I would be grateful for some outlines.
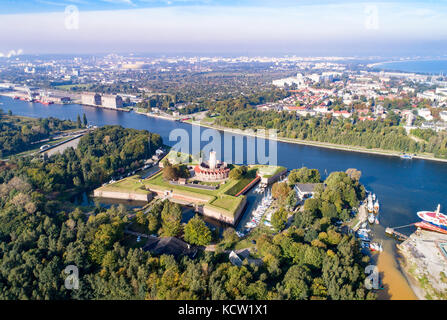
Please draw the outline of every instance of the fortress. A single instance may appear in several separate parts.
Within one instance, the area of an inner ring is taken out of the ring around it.
[[[225,162],[221,162],[216,159],[216,151],[211,151],[209,157],[209,162],[204,162],[200,161],[200,164],[196,165],[194,169],[195,175],[195,179],[203,181],[209,181],[211,182],[216,181],[216,182],[225,180],[229,178],[229,174],[230,170]]]

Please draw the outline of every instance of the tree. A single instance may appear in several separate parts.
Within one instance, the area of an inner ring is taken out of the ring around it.
[[[309,286],[308,284],[311,280],[310,270],[304,266],[293,265],[289,269],[284,277],[283,283],[284,283],[289,298],[297,300],[303,300],[309,298]]]
[[[293,185],[297,183],[316,183],[320,182],[321,179],[319,171],[316,169],[309,169],[306,167],[302,167],[304,168],[296,169],[292,170],[288,177],[289,185]]]
[[[289,212],[283,208],[280,208],[280,209],[276,211],[273,213],[271,221],[273,226],[276,229],[274,230],[280,231],[284,229],[286,225],[288,218],[288,216]]]
[[[231,178],[229,179],[234,179],[236,180],[241,178],[243,173],[242,172],[241,168],[239,167],[234,167],[230,172],[229,177]]]
[[[293,209],[296,205],[298,201],[297,195],[294,189],[292,189],[289,193],[286,199],[286,204],[288,208]]]
[[[163,177],[164,179],[170,181],[179,179],[177,173],[175,169],[171,164],[168,164],[164,167],[163,172]]]
[[[87,118],[85,112],[83,115],[83,123],[84,127],[87,127],[88,123]]]
[[[181,219],[182,215],[181,208],[178,204],[169,202],[170,201],[165,201],[163,209],[161,214],[162,222],[162,227],[161,234],[165,237],[176,236],[180,233],[181,229]]]
[[[272,196],[279,201],[280,204],[284,203],[285,200],[289,194],[289,193],[291,190],[287,183],[285,182],[279,183],[281,182],[276,182],[272,187]]]
[[[184,227],[184,237],[186,241],[192,244],[205,246],[210,243],[212,238],[210,229],[206,225],[204,221],[196,214]]]
[[[350,168],[346,170],[346,174],[352,179],[358,181],[359,181],[362,173],[361,171],[354,168]]]
[[[77,126],[77,128],[81,128],[82,126],[81,119],[78,113],[77,118],[77,122],[76,120]]]
[[[234,228],[226,228],[223,233],[223,238],[222,243],[224,248],[227,249],[229,248],[235,243],[239,240],[239,238]]]

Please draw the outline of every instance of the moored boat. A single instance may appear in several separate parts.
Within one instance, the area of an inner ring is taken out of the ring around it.
[[[376,200],[373,206],[373,210],[376,215],[379,211],[380,207],[380,206],[379,202],[380,201]]]
[[[438,231],[438,229],[443,230],[442,232],[447,233],[447,216],[444,214],[440,212],[440,204],[438,204],[436,211],[421,211],[417,212],[418,217],[423,220],[424,223],[420,225],[423,226],[427,226],[428,229],[431,225],[432,226],[434,231]]]
[[[374,252],[382,252],[383,250],[382,245],[378,243],[374,242],[371,242],[369,245],[369,249]]]
[[[404,154],[400,155],[400,157],[401,159],[410,160],[414,157],[412,156],[407,154]]]

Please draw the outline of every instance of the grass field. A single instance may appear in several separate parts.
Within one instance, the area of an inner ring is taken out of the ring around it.
[[[147,194],[150,192],[149,191],[145,189],[144,184],[139,182],[140,178],[139,174],[129,177],[119,181],[112,184],[107,185],[100,188],[99,189],[104,191],[127,192],[132,192],[142,194]]]
[[[198,160],[188,154],[172,150],[171,150],[166,157],[166,159],[168,159],[170,163],[174,165],[179,163],[193,165],[198,164]]]
[[[76,88],[79,90],[77,91],[84,90],[89,90],[91,86],[90,84],[74,84],[70,85],[65,85],[55,86],[55,88],[61,90],[72,91],[72,88]]]
[[[255,165],[257,166],[253,166],[253,167],[258,169],[258,174],[263,177],[265,178],[269,178],[285,170],[286,170],[286,168],[281,166],[273,166],[259,165]]]

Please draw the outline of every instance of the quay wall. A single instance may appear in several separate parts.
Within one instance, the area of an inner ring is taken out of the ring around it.
[[[113,199],[128,200],[145,201],[149,201],[152,199],[152,195],[149,193],[145,194],[139,193],[126,192],[108,191],[99,189],[95,189],[97,190],[94,190],[94,197],[109,198]]]
[[[261,183],[266,184],[268,185],[273,183],[277,181],[281,176],[286,174],[287,173],[287,169],[284,169],[284,170],[276,174],[271,177],[267,178],[265,177],[261,177]]]

